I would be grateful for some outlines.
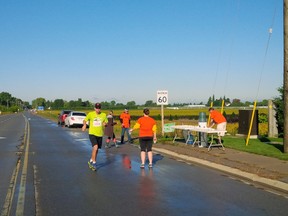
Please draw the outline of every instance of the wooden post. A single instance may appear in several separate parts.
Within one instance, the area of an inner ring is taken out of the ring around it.
[[[278,132],[276,120],[275,116],[276,114],[275,107],[272,100],[268,100],[268,137],[278,137]]]
[[[284,81],[283,86],[284,102],[284,133],[283,131],[284,138],[283,142],[284,148],[284,153],[288,153],[288,116],[286,115],[288,112],[288,10],[288,0],[284,0],[284,8],[283,6],[284,12],[284,56]]]
[[[162,137],[164,137],[164,105],[161,105],[161,114],[162,128]]]

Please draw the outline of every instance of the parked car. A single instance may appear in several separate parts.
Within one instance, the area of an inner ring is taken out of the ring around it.
[[[58,118],[58,125],[64,125],[65,121],[65,119],[70,112],[72,112],[72,110],[63,110],[59,113]]]
[[[83,125],[83,120],[85,119],[86,115],[86,113],[85,112],[73,111],[69,113],[65,119],[65,126],[70,127],[74,126],[75,127],[82,127]]]

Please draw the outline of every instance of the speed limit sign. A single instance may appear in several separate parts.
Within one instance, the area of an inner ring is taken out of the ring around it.
[[[168,91],[166,90],[161,90],[157,91],[157,105],[168,105]]]

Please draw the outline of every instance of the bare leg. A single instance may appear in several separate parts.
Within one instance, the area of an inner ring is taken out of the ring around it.
[[[141,151],[140,155],[141,159],[141,163],[144,164],[145,164],[146,154],[146,152],[145,151]]]
[[[106,143],[105,148],[111,147],[110,146],[110,139],[108,139],[110,138],[106,139]]]
[[[151,150],[150,152],[149,150],[148,155],[149,164],[152,164],[153,160],[153,155]]]
[[[92,153],[91,158],[93,162],[96,162],[98,151],[98,145],[94,145],[92,149]]]

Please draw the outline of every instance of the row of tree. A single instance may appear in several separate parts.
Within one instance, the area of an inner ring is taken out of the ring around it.
[[[25,107],[31,106],[29,104],[29,102],[24,102],[20,99],[12,96],[10,93],[6,92],[1,92],[0,95],[0,111],[5,111],[16,112],[23,109]]]
[[[94,106],[94,103],[92,103],[88,101],[84,101],[80,98],[76,101],[72,100],[68,101],[64,101],[63,99],[57,99],[53,101],[47,101],[43,98],[38,98],[32,101],[32,107],[37,108],[38,106],[42,106],[46,108],[47,109],[73,109],[78,108],[85,109],[89,109]],[[141,105],[135,103],[137,102],[133,101],[129,101],[125,104],[121,103],[115,103],[117,102],[113,100],[109,102],[105,101],[101,102],[103,108],[106,109],[122,109],[126,107],[130,109],[136,109],[139,107],[157,107],[157,103],[150,100],[146,101],[145,103]],[[253,105],[253,103],[247,101],[244,103],[241,102],[240,99],[233,99],[231,102],[229,98],[224,98],[225,104],[227,105],[236,107]],[[216,99],[215,99],[214,95],[211,99],[211,96],[208,101],[205,105],[210,107],[211,101],[214,101],[212,106],[219,107],[220,107],[222,103],[223,98]],[[177,106],[178,107],[182,107],[190,105],[193,105],[190,103],[177,103],[172,104],[169,104],[168,107],[173,107]],[[258,106],[267,106],[268,104],[268,100],[262,100],[264,101],[258,103]],[[204,103],[200,103],[201,106]]]
[[[22,101],[22,100],[12,96],[9,92],[0,92],[0,110],[5,111],[14,111],[18,109],[28,108],[29,109],[33,108],[37,109],[37,107],[41,106],[45,109],[73,109],[77,108],[86,109],[91,109],[95,103],[88,101],[82,101],[82,99],[66,101],[62,99],[57,99],[53,101],[47,100],[45,98],[39,97],[32,101],[32,104],[29,104],[29,102]],[[130,101],[125,104],[121,103],[117,103],[113,100],[109,102],[105,101],[101,102],[104,109],[121,109],[127,107],[130,109],[134,109],[140,107],[157,107],[157,103],[152,100],[147,100],[144,104],[140,105],[134,101]],[[216,99],[214,95],[210,97],[205,105],[209,107],[213,100],[213,106],[218,107],[222,106],[222,101],[224,100],[226,106],[231,106],[236,107],[253,105],[253,102],[247,101],[243,103],[240,99],[235,99],[231,100],[228,98],[221,98]],[[168,107],[182,107],[192,105],[192,103],[176,103],[172,104],[169,104]],[[256,104],[259,106],[268,106],[268,100],[264,100]],[[200,105],[204,105],[201,101]]]
[[[225,106],[241,107],[239,106],[248,106],[253,105],[253,102],[246,101],[245,103],[241,102],[241,100],[236,98],[231,101],[230,99],[225,97],[224,95],[223,99],[221,96],[219,99],[216,99],[214,95],[211,97],[209,97],[208,101],[206,105],[206,106],[210,106],[211,102],[213,102],[213,106],[217,107],[221,107],[224,100]],[[257,105],[260,106],[266,106],[268,105],[268,101],[269,100],[265,99],[260,102],[257,102]]]

